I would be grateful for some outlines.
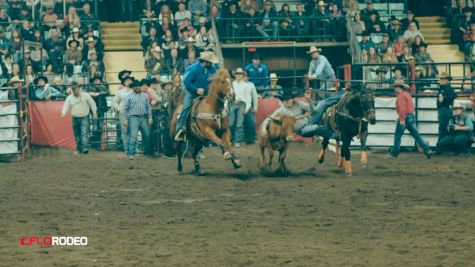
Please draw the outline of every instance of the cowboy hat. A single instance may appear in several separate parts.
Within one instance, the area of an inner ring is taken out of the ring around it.
[[[21,83],[25,80],[19,78],[18,75],[16,75],[12,77],[8,83],[10,85],[14,84],[12,83],[17,83],[17,82]]]
[[[79,47],[80,45],[79,41],[78,41],[74,39],[73,39],[68,42],[68,46],[71,47],[72,45],[72,43],[76,43],[76,47]]]
[[[457,103],[454,103],[453,107],[454,111],[456,109],[461,109],[465,111],[465,106],[460,103],[456,102]]]
[[[315,52],[319,52],[319,53],[323,50],[320,48],[315,47],[317,46],[310,46],[309,51],[308,49],[307,54],[311,54]]]
[[[199,23],[202,24],[206,23],[206,17],[200,17],[199,19]]]
[[[79,28],[78,27],[74,27],[72,31],[74,33],[79,33]]]
[[[37,85],[39,80],[43,80],[45,84],[49,82],[48,81],[47,77],[43,76],[38,76],[38,77],[34,79],[34,84]]]
[[[403,89],[406,89],[410,87],[406,84],[404,82],[402,79],[398,79],[394,81],[393,86],[394,87],[399,87]]]
[[[319,1],[318,4],[318,6],[325,6],[326,5],[324,1]]]
[[[127,70],[123,70],[119,72],[118,75],[118,79],[121,80],[125,78],[130,76],[132,72],[133,71]]]
[[[392,23],[390,24],[395,25],[401,25],[401,22],[397,19],[390,22]]]
[[[261,59],[260,54],[256,52],[256,54],[255,52],[252,56],[252,60],[260,60]]]
[[[218,58],[213,52],[207,51],[205,51],[201,53],[199,58],[200,60],[209,62],[213,64],[215,64],[219,63],[219,59]]]
[[[87,38],[86,43],[95,42],[96,40],[92,37],[88,37],[88,40]]]
[[[161,52],[162,51],[160,47],[161,46],[155,46],[152,51],[155,52]]]
[[[186,42],[189,43],[195,43],[195,39],[194,38],[190,36],[190,37],[187,38]]]
[[[278,80],[278,77],[276,73],[271,73],[269,77],[270,80]]]
[[[450,80],[453,78],[446,72],[442,72],[439,76],[440,79],[446,79]]]
[[[297,96],[296,92],[295,92],[292,90],[284,90],[282,94],[280,94],[276,95],[276,98],[281,99],[279,100],[283,101],[295,98]]]

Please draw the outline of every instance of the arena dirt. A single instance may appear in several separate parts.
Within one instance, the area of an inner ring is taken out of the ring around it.
[[[288,165],[292,172],[290,176],[260,175],[257,163],[257,146],[239,148],[244,166],[240,171],[232,169],[231,164],[222,160],[216,148],[207,149],[203,167],[209,174],[203,178],[190,175],[176,176],[175,159],[141,159],[131,162],[121,152],[92,152],[87,156],[73,156],[72,151],[64,149],[37,149],[25,163],[0,163],[0,266],[475,266],[475,170],[474,157],[455,157],[445,156],[427,160],[420,154],[410,153],[402,154],[398,160],[387,159],[384,154],[371,154],[369,169],[363,170],[359,164],[354,164],[355,176],[347,177],[334,166],[335,156],[330,153],[324,166],[316,163],[317,145],[292,144],[288,156]],[[88,236],[88,245],[84,247],[20,247],[20,236],[48,236]],[[185,160],[186,171],[191,172],[192,163]]]

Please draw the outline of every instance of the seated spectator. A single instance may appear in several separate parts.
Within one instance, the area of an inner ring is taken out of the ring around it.
[[[325,5],[324,1],[319,1],[318,4],[318,8],[314,10],[312,17],[314,18],[312,24],[312,33],[314,36],[315,41],[328,41],[332,38],[329,37],[333,34],[331,31],[330,14],[326,8],[326,3]]]
[[[293,30],[293,29],[290,24],[290,22],[289,20],[286,20],[282,21],[280,26],[279,31],[280,40],[287,41],[293,40],[292,39],[294,35]]]
[[[361,16],[360,13],[356,13],[354,16],[354,17],[351,24],[354,32],[356,33],[354,34],[360,35],[366,30],[366,26],[364,21],[361,20]]]
[[[96,24],[95,22],[96,18],[95,17],[91,12],[91,7],[89,3],[84,3],[83,7],[82,8],[82,13],[80,17],[80,19],[81,23],[84,28],[88,28],[90,27],[94,29],[96,28]]]
[[[335,40],[341,41],[345,40],[346,34],[345,36],[346,30],[346,21],[345,19],[346,13],[338,8],[338,5],[335,3],[331,3],[330,6],[330,30],[332,34],[336,37],[331,39],[337,39]]]
[[[178,36],[180,37],[182,33],[181,32],[181,31],[186,28],[187,30],[188,28],[189,36],[194,36],[195,34],[195,30],[189,19],[187,19],[185,18],[184,20],[178,28]]]
[[[417,19],[415,19],[414,15],[411,11],[407,11],[406,18],[402,19],[401,22],[402,25],[401,28],[404,32],[405,31],[409,29],[411,23],[414,23],[416,26],[416,30],[419,30],[420,28],[419,23]]]
[[[49,63],[49,57],[47,52],[46,49],[42,48],[38,46],[31,50],[30,55],[33,67],[36,73],[37,72],[41,72],[43,69],[47,64],[48,61]]]
[[[35,82],[34,82],[36,77],[35,72],[31,64],[27,64],[29,65],[26,65],[25,74],[25,86],[28,87],[34,83],[37,83]]]
[[[61,80],[63,85],[69,85],[73,83],[74,82],[78,82],[79,84],[79,77],[78,75],[74,73],[74,65],[70,64],[71,63],[66,63],[63,68],[63,72],[64,71],[61,76]]]
[[[0,55],[1,55],[5,56],[9,54],[9,46],[10,42],[9,41],[5,36],[5,30],[2,28],[0,28]]]
[[[22,25],[20,29],[20,35],[22,39],[30,41],[33,41],[34,37],[34,31],[32,27],[31,26],[31,22],[27,20],[23,20]]]
[[[453,116],[450,120],[449,125],[449,134],[445,137],[438,143],[436,153],[440,154],[445,152],[452,151],[457,155],[467,152],[470,147],[472,143],[473,129],[473,124],[470,118],[465,115],[465,107],[459,103],[455,103],[453,107]]]
[[[427,51],[427,47],[428,45],[424,43],[422,43],[417,50],[417,53],[414,55],[416,63],[420,64],[421,63],[432,63],[434,62],[430,55]],[[438,74],[437,66],[434,64],[427,64],[423,65],[423,71],[426,77],[436,77]]]
[[[194,50],[188,52],[188,55],[186,59],[184,59],[184,70],[185,70],[191,65],[197,62],[196,54]]]
[[[142,46],[144,52],[149,48],[152,42],[157,41],[158,35],[157,37],[157,32],[156,28],[152,27],[149,29],[148,36],[142,38],[141,46]]]
[[[369,20],[366,21],[366,29],[372,33],[378,33],[385,32],[386,30],[386,28],[384,24],[379,18],[376,14],[372,13],[369,19]]]
[[[43,20],[44,24],[43,26],[43,30],[46,31],[53,27],[56,27],[56,21],[58,20],[58,16],[54,11],[53,7],[48,7],[45,14],[43,16]]]
[[[391,21],[391,27],[388,31],[389,37],[392,42],[394,42],[400,37],[404,34],[404,32],[400,26],[401,24],[399,20],[395,19],[396,20]]]
[[[278,23],[282,23],[282,22],[287,20],[288,21],[290,25],[292,25],[292,21],[293,17],[291,12],[290,9],[289,5],[286,3],[284,3],[281,8],[277,15],[279,19]]]
[[[161,70],[166,68],[166,63],[163,57],[162,56],[162,51],[158,45],[157,47],[150,51],[150,58],[145,61],[145,68],[147,72],[147,77],[150,79],[158,75],[160,75]]]
[[[281,86],[277,84],[278,80],[278,78],[277,74],[273,73],[271,73],[269,77],[270,84],[265,87],[262,93],[262,97],[264,98],[277,97],[282,96],[283,92],[283,90]]]
[[[411,44],[414,42],[416,36],[420,36],[423,42],[424,40],[423,34],[417,29],[417,28],[416,24],[413,22],[409,24],[409,28],[404,32],[403,36],[404,40]]]
[[[82,64],[82,60],[83,60],[82,56],[82,52],[78,49],[79,45],[79,43],[77,40],[73,39],[68,42],[68,48],[65,53],[65,62],[71,64],[75,65],[79,65]]]
[[[226,42],[230,42],[238,38],[237,40],[239,41],[239,37],[241,37],[243,24],[245,21],[242,19],[245,17],[243,13],[239,10],[237,8],[237,4],[236,2],[232,2],[230,3],[229,4],[229,9],[226,13],[225,11],[225,16],[223,17],[224,29],[224,35],[223,37],[225,38]]]
[[[461,50],[464,46],[464,42],[469,39],[469,35],[471,31],[471,27],[473,19],[472,16],[472,10],[467,8],[464,12],[464,16],[458,20],[457,31],[454,32],[454,38]]]
[[[393,49],[395,54],[398,58],[398,60],[399,62],[399,58],[402,56],[404,49],[408,47],[408,46],[403,37],[401,35],[394,44],[393,47]]]
[[[298,36],[303,36],[297,39],[301,40],[305,40],[305,38],[309,35],[310,31],[310,24],[306,14],[304,13],[303,6],[301,3],[297,3],[297,11],[293,14],[294,18],[293,22],[297,37]]]
[[[252,6],[249,10],[249,13],[244,13],[244,17],[245,19],[243,22],[242,28],[242,32],[241,36],[244,37],[249,37],[253,38],[258,36],[259,34],[257,27],[259,26],[260,20],[260,19],[256,11]]]
[[[214,41],[211,35],[209,35],[206,29],[206,27],[201,27],[199,32],[195,37],[195,47],[200,51],[198,52],[209,51],[213,51],[214,49]]]
[[[259,16],[262,20],[262,24],[258,26],[257,30],[261,35],[262,36],[267,40],[271,38],[276,41],[279,28],[279,25],[277,21],[277,12],[272,8],[272,4],[270,1],[266,1],[264,5],[264,10],[262,10],[259,14]]]
[[[362,35],[362,39],[359,44],[361,49],[366,51],[369,52],[369,50],[372,46],[374,48],[376,45],[369,39],[370,35],[368,31],[364,31]]]
[[[94,64],[92,64],[88,66],[87,73],[87,79],[91,79],[98,76],[102,76],[102,74],[98,69],[98,65]]]
[[[377,51],[378,55],[380,55],[385,54],[388,49],[388,48],[392,48],[393,43],[389,40],[389,36],[387,33],[383,33],[382,36],[382,41],[378,44],[377,45]]]
[[[6,11],[5,8],[0,8],[0,24],[2,27],[8,31],[10,30],[11,22],[11,20]]]
[[[53,72],[53,65],[50,63],[49,62],[46,66],[46,68],[44,72],[43,71],[43,76],[44,76],[49,80],[53,81],[56,76],[56,73]]]
[[[49,100],[53,98],[63,97],[63,95],[56,88],[52,87],[48,84],[48,80],[45,76],[40,76],[34,80],[34,82],[36,86],[35,95],[38,100]]]
[[[84,46],[84,40],[80,35],[80,31],[78,27],[74,27],[72,31],[72,33],[66,40],[67,49],[68,48],[70,48],[70,41],[73,40],[77,41],[77,50],[82,51],[82,50]]]
[[[175,20],[178,26],[183,22],[185,18],[189,19],[190,21],[192,18],[192,13],[188,10],[186,9],[186,5],[184,2],[180,2],[178,5],[178,10],[175,14]]]
[[[61,38],[58,32],[58,28],[52,28],[51,32],[51,36],[50,38],[46,40],[45,46],[48,52],[48,55],[51,62],[53,66],[54,71],[58,73],[61,71],[62,62],[66,44],[65,45],[65,40]]]
[[[189,0],[188,3],[188,9],[193,15],[192,25],[198,25],[200,17],[206,17],[207,15],[207,5],[206,0]]]
[[[171,48],[170,55],[170,59],[169,57],[166,61],[166,68],[168,72],[169,75],[173,75],[175,72],[184,73],[183,64],[183,59],[179,58],[178,56],[178,52],[176,48],[172,49]]]
[[[366,1],[366,8],[362,9],[360,13],[363,20],[369,20],[370,16],[374,14],[379,17],[379,15],[378,11],[375,10],[371,0],[367,0],[369,1]]]
[[[413,54],[417,53],[418,50],[420,46],[424,44],[424,42],[421,37],[422,36],[416,36],[413,43],[411,45],[411,53]]]
[[[86,72],[88,68],[89,69],[91,65],[96,65],[98,69],[99,72],[104,73],[105,69],[104,63],[100,60],[98,58],[97,52],[94,50],[90,50],[89,52],[86,60],[84,60],[84,64],[86,68],[85,67],[84,72]]]
[[[171,25],[174,25],[174,17],[172,12],[170,9],[169,5],[165,4],[164,4],[161,9],[158,18],[159,24],[162,24],[162,22],[165,17],[167,18]]]

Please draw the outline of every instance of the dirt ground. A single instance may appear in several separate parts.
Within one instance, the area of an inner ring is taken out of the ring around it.
[[[175,159],[154,159],[142,158],[131,162],[121,153],[92,151],[88,156],[73,156],[72,151],[64,149],[37,149],[25,163],[0,163],[0,266],[475,266],[475,156],[463,157],[439,156],[427,161],[422,154],[404,153],[396,160],[387,159],[385,154],[374,153],[369,155],[370,165],[365,171],[355,162],[353,177],[347,177],[334,166],[335,156],[330,152],[324,165],[316,164],[316,145],[291,144],[288,165],[293,173],[286,177],[260,174],[257,163],[257,147],[249,146],[239,148],[244,168],[233,170],[231,164],[222,160],[217,148],[207,148],[203,168],[209,174],[201,178],[188,175],[176,176]],[[88,236],[88,245],[84,247],[20,247],[20,236],[49,236]],[[185,165],[187,171],[191,172],[192,163],[187,158]]]

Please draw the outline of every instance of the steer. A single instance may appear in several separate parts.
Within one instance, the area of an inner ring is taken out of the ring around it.
[[[270,117],[271,121],[269,124],[267,131],[267,135],[262,134],[262,128],[260,131],[258,144],[260,149],[259,157],[261,166],[265,166],[265,150],[267,147],[269,158],[267,163],[268,167],[272,165],[272,161],[275,151],[279,151],[279,169],[282,173],[286,173],[287,169],[285,163],[285,159],[288,146],[289,142],[293,141],[294,132],[293,128],[294,128],[295,121],[305,116],[291,116],[279,115],[275,117]]]

